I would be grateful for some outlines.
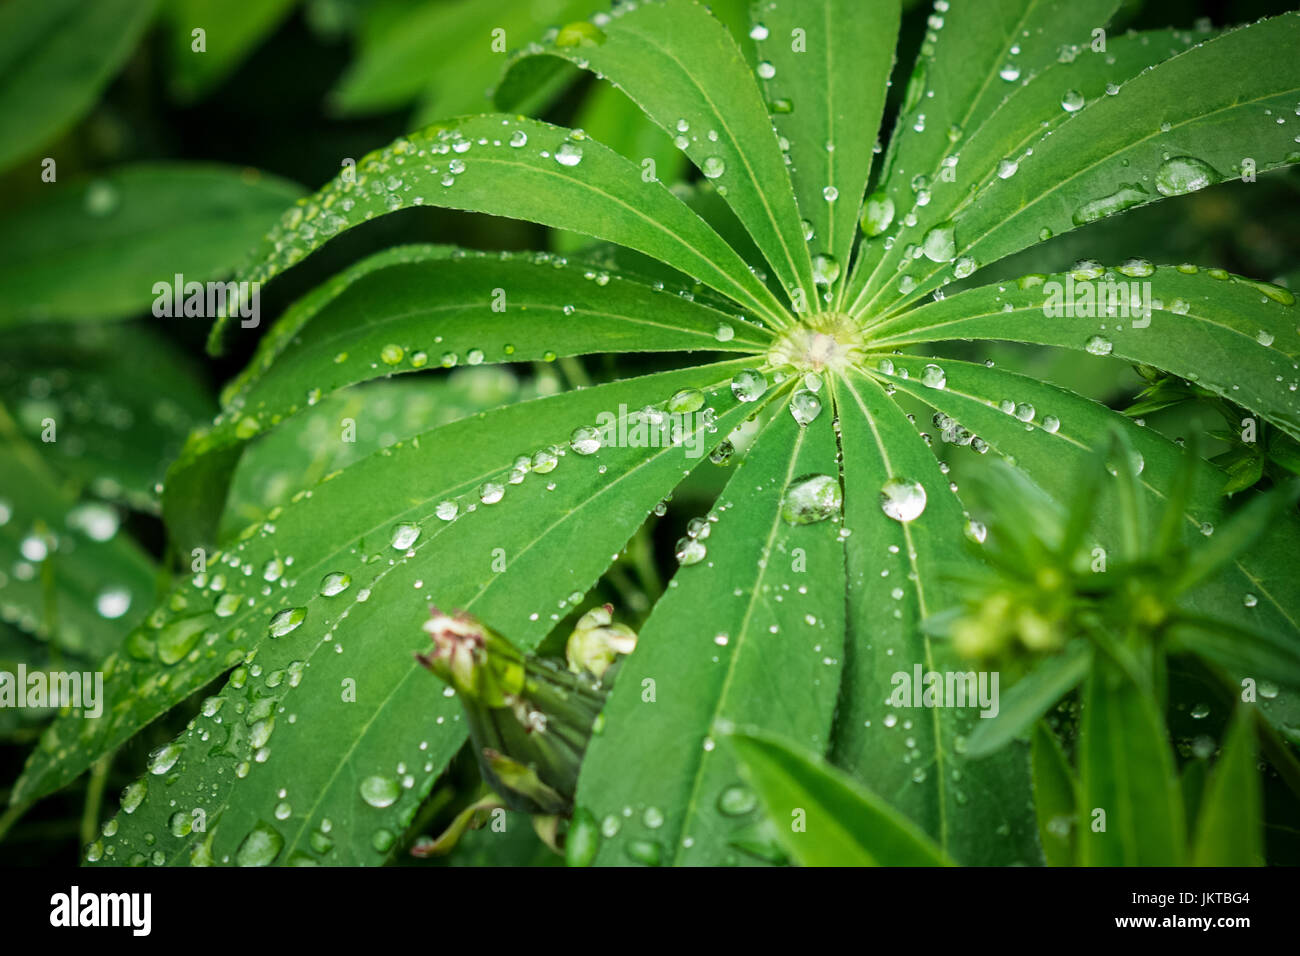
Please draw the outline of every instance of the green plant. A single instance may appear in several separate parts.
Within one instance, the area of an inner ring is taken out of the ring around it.
[[[635,3],[562,28],[515,56],[495,96],[501,113],[441,121],[372,154],[284,214],[237,278],[267,283],[352,227],[406,207],[434,205],[531,221],[598,241],[566,257],[406,245],[367,258],[300,298],[261,338],[249,367],[226,387],[214,425],[195,432],[168,472],[161,502],[175,556],[193,569],[105,664],[110,709],[100,721],[61,716],[45,733],[11,799],[19,807],[68,783],[164,713],[221,679],[183,734],[158,749],[87,857],[95,862],[378,863],[388,859],[467,736],[460,705],[414,661],[429,603],[470,613],[523,649],[547,648],[600,582],[640,574],[624,598],[655,590],[642,529],[677,486],[719,466],[732,476],[677,546],[681,566],[648,615],[588,745],[573,800],[596,863],[835,859],[789,838],[780,815],[801,793],[848,834],[854,862],[1038,863],[1074,859],[1040,834],[1040,822],[1076,812],[1055,738],[1012,739],[978,757],[967,751],[977,716],[941,706],[904,719],[888,703],[895,672],[969,670],[956,648],[922,623],[962,600],[959,583],[986,563],[966,539],[984,537],[943,457],[997,455],[1058,502],[1084,493],[1080,479],[1118,430],[1135,463],[1128,497],[1163,499],[1183,480],[1169,540],[1194,541],[1230,520],[1223,471],[1098,402],[993,364],[917,352],[935,342],[1003,339],[1159,368],[1298,438],[1295,297],[1284,287],[1193,265],[1081,261],[1065,272],[981,285],[977,270],[1041,241],[1146,203],[1295,162],[1300,16],[1288,14],[1215,36],[1174,30],[1096,37],[1120,2],[935,4],[879,170],[871,172],[899,24],[899,5],[881,0],[764,0],[753,7],[754,65],[719,21],[693,0]],[[247,448],[341,389],[396,374],[463,364],[558,361],[575,386],[587,384],[575,355],[686,353],[676,367],[481,411],[333,470],[237,534],[220,533],[233,469]],[[514,114],[573,66],[597,74],[628,95],[704,175],[702,184],[674,193],[659,182],[656,165],[617,154],[587,134]],[[1177,598],[1189,615],[1232,616],[1251,594],[1251,628],[1294,648],[1296,513],[1284,507],[1268,533]],[[1091,533],[1108,542],[1138,534],[1127,497],[1090,496]],[[1063,287],[1108,288],[1123,294],[1086,317],[1050,315]],[[1211,786],[1249,788],[1249,739],[1235,730]],[[1290,691],[1256,704],[1285,757],[1297,716]],[[1094,679],[1079,747],[1118,747],[1125,735],[1088,728],[1132,716],[1097,706]],[[1183,848],[1137,852],[1129,820],[1112,831],[1123,862],[1182,862]],[[1151,754],[1168,748],[1150,697],[1130,695],[1114,706],[1141,713]],[[1257,680],[1292,680],[1274,657],[1241,657]],[[210,346],[219,351],[238,330],[219,319]],[[666,422],[673,441],[639,444]],[[1130,283],[1151,309],[1130,313]],[[1119,751],[1086,750],[1091,768]]]

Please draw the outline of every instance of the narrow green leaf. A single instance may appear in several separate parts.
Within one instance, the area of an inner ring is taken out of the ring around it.
[[[751,5],[759,61],[771,66],[759,68],[765,95],[776,128],[790,144],[791,175],[800,212],[805,221],[810,253],[830,257],[829,270],[846,278],[893,61],[900,14],[898,0],[817,0],[813,2]],[[837,297],[842,295],[847,283],[834,280],[829,284]]]
[[[418,205],[437,205],[529,220],[619,243],[662,261],[712,287],[778,325],[783,323],[780,303],[724,241],[659,182],[642,180],[638,166],[582,134],[535,121],[497,115],[460,118],[404,138],[360,160],[354,176],[347,170],[320,191],[285,213],[239,276],[241,280],[266,281],[301,260],[336,235],[375,216]],[[215,324],[210,346],[220,344],[226,321]]]
[[[704,6],[693,0],[668,0],[624,9],[596,24],[581,22],[567,26],[547,44],[523,50],[523,62],[537,56],[559,57],[609,80],[636,102],[655,123],[665,130],[705,176],[726,187],[725,198],[746,227],[788,292],[800,289],[810,298],[814,292],[811,261],[804,244],[791,181],[758,85],[735,40]],[[535,81],[532,70],[507,75],[496,95],[498,107],[508,109]]]
[[[1049,866],[1073,866],[1075,856],[1076,794],[1076,782],[1058,740],[1045,721],[1041,720],[1035,726],[1033,734],[1032,755],[1034,790],[1034,805],[1039,827],[1039,836]]]
[[[1261,866],[1264,862],[1263,829],[1263,805],[1259,773],[1256,767],[1253,720],[1249,711],[1239,710],[1227,733],[1227,738],[1210,774],[1197,820],[1192,862],[1197,866]]]
[[[6,169],[65,132],[91,108],[104,87],[123,65],[139,41],[157,6],[156,0],[98,0],[89,4],[76,0],[10,0],[0,12],[0,132],[0,169]]]
[[[115,168],[102,176],[66,185],[50,185],[47,197],[8,213],[0,221],[0,326],[32,320],[77,321],[124,318],[143,311],[160,296],[155,283],[173,285],[177,273],[187,282],[203,282],[227,276],[285,206],[302,193],[298,186],[253,170],[205,164],[145,163]],[[182,316],[183,301],[173,306],[174,321],[195,321]]]
[[[781,734],[822,752],[828,744],[837,691],[841,656],[843,558],[835,521],[829,519],[839,499],[833,431],[828,413],[801,428],[783,406],[777,408],[711,511],[703,561],[681,568],[643,629],[636,651],[624,664],[605,711],[606,729],[592,741],[581,772],[577,800],[607,827],[598,863],[644,862],[657,856],[662,863],[716,865],[725,861],[754,862],[731,847],[754,821],[757,798],[742,786],[733,757],[717,745],[717,725],[750,725]],[[806,508],[794,509],[793,488]]]
[[[1184,861],[1185,821],[1181,792],[1164,724],[1150,693],[1137,687],[1117,668],[1099,656],[1085,685],[1079,741],[1080,784],[1078,826],[1079,863],[1089,866],[1134,866],[1179,865]]]
[[[1166,197],[1182,195],[1244,174],[1243,157],[1249,156],[1257,173],[1300,160],[1290,125],[1275,120],[1293,109],[1300,90],[1300,63],[1293,54],[1300,40],[1300,14],[1291,12],[1224,33],[1116,85],[1115,92],[1085,107],[1019,157],[1013,174],[996,178],[983,196],[955,221],[955,257],[983,266],[1041,240],[1044,235],[1058,235],[1098,218]],[[938,269],[915,276],[917,296],[939,281]]]
[[[998,714],[991,719],[980,723],[970,737],[967,749],[968,756],[979,758],[993,752],[1023,734],[1066,694],[1075,688],[1084,678],[1091,666],[1092,658],[1091,647],[1085,642],[1074,642],[1059,654],[1046,659],[1027,675],[1015,683],[1002,697]]]
[[[1289,388],[1299,380],[1295,367],[1300,351],[1294,294],[1280,287],[1194,266],[1154,267],[1139,260],[1092,279],[1068,273],[980,287],[921,306],[872,328],[873,347],[890,348],[914,343],[955,339],[995,339],[1056,346],[1116,357],[1166,370],[1260,414],[1293,436],[1300,436],[1300,392]],[[1142,305],[1150,305],[1151,313],[1144,316]]]
[[[617,276],[545,255],[478,253],[444,247],[401,247],[364,260],[301,300],[270,330],[249,367],[223,397],[224,410],[212,427],[194,435],[168,475],[164,504],[169,526],[184,550],[210,543],[225,495],[223,484],[239,446],[335,391],[366,380],[430,368],[542,360],[594,352],[691,350],[754,351],[770,340],[770,333],[740,318]]]
[[[726,738],[739,757],[741,773],[761,799],[787,853],[801,866],[935,866],[952,865],[933,841],[908,820],[857,781],[825,762],[818,754],[796,748],[774,735],[754,733],[733,733]]]
[[[1138,32],[1106,36],[1106,51],[1092,51],[1090,31],[1106,21],[1095,3],[1039,6],[1039,11],[1070,18],[1070,27],[1050,26],[1050,36],[1087,36],[1089,43],[1059,45],[1023,39],[1022,53],[1003,64],[1021,72],[1016,81],[991,80],[991,89],[1006,99],[977,126],[964,131],[941,159],[935,155],[927,172],[926,203],[915,203],[922,191],[912,188],[907,169],[890,186],[897,206],[892,224],[878,239],[866,245],[854,276],[857,306],[865,313],[889,310],[895,301],[918,298],[934,284],[917,280],[942,275],[945,263],[957,256],[956,246],[936,240],[973,204],[984,201],[985,195],[1040,139],[1069,121],[1083,106],[1105,98],[1118,84],[1208,38],[1205,34],[1173,30]],[[1022,62],[1025,53],[1048,54],[1052,61],[1032,67]],[[904,291],[899,273],[906,272],[917,285],[910,293]],[[907,255],[913,245],[923,248],[924,258],[909,263]],[[936,230],[933,245],[924,242]],[[916,109],[928,109],[924,101]]]
[[[1041,863],[1034,823],[1018,810],[1031,800],[1027,747],[1015,743],[977,762],[966,753],[967,740],[979,722],[980,700],[972,693],[960,705],[910,709],[891,706],[890,699],[902,686],[905,703],[915,700],[906,690],[932,672],[978,686],[976,666],[922,632],[921,620],[957,602],[949,574],[979,566],[965,545],[966,518],[934,456],[900,408],[871,377],[851,375],[834,382],[844,460],[848,625],[845,666],[832,758],[928,832],[957,862],[990,864]],[[917,487],[924,490],[924,507],[918,511]],[[994,675],[984,674],[990,698]],[[888,516],[884,505],[903,519]]]

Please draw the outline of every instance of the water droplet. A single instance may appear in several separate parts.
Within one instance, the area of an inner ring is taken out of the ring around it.
[[[758,802],[757,796],[747,787],[740,785],[734,785],[723,790],[719,796],[717,803],[718,809],[722,814],[732,817],[742,816],[751,813],[757,808]]]
[[[126,588],[114,586],[100,591],[95,600],[96,611],[105,619],[114,620],[119,618],[126,614],[132,604],[132,595]]]
[[[1060,104],[1063,110],[1071,113],[1082,109],[1086,101],[1082,93],[1076,90],[1066,90],[1063,95]]]
[[[659,844],[652,841],[632,841],[625,846],[625,853],[633,860],[648,866],[659,866],[661,862],[662,852]]]
[[[183,749],[179,743],[171,742],[153,751],[149,756],[147,766],[150,773],[154,775],[161,775],[166,773],[174,767],[182,753]]]
[[[861,224],[864,232],[870,237],[874,237],[886,231],[892,222],[895,214],[895,208],[893,200],[883,192],[876,192],[866,202]]]
[[[942,368],[933,364],[928,364],[922,369],[920,380],[924,386],[936,389],[944,389],[946,386],[946,374]]]
[[[1220,181],[1221,177],[1214,168],[1202,160],[1189,156],[1176,156],[1165,160],[1157,170],[1155,180],[1157,190],[1164,196],[1178,196],[1198,190]]]
[[[761,61],[757,67],[757,74],[764,79],[770,79],[774,77],[776,71],[774,65],[768,61]]]
[[[838,262],[834,257],[824,254],[820,254],[813,257],[812,263],[814,283],[819,286],[828,287],[834,284],[841,274],[841,268]]]
[[[954,235],[954,225],[952,221],[948,221],[935,226],[926,233],[921,245],[922,251],[927,258],[936,263],[944,263],[952,261],[956,255],[956,247]]]
[[[822,402],[816,393],[807,389],[799,389],[794,392],[789,406],[791,414],[799,425],[806,426],[818,417],[822,409]]]
[[[505,489],[503,483],[492,481],[487,481],[480,485],[478,492],[480,501],[485,505],[491,505],[499,502],[504,498]]]
[[[565,141],[556,150],[554,156],[559,164],[566,167],[575,167],[580,163],[583,157],[583,147],[571,141]]]
[[[421,535],[421,529],[416,523],[404,522],[393,527],[391,534],[391,546],[396,550],[405,551],[412,547]]]
[[[1154,273],[1155,267],[1150,261],[1139,257],[1130,257],[1116,269],[1123,275],[1136,278],[1148,277]]]
[[[602,446],[601,432],[594,426],[580,426],[572,432],[570,440],[570,447],[577,454],[586,456],[596,453]]]
[[[436,517],[443,521],[451,521],[455,519],[459,512],[459,506],[457,502],[453,500],[445,500],[436,505],[435,512]]]
[[[912,521],[919,517],[926,507],[927,497],[925,489],[920,483],[913,480],[895,477],[885,481],[880,493],[880,505],[883,512],[889,517],[904,523]]]
[[[681,566],[688,566],[697,564],[707,556],[707,547],[698,539],[687,536],[678,540],[674,555]]]
[[[282,850],[284,843],[283,837],[269,823],[259,822],[246,836],[236,851],[235,862],[239,867],[257,867],[270,865]]]
[[[120,800],[122,811],[127,814],[133,813],[142,803],[148,791],[148,784],[146,779],[142,778],[133,782],[124,788]]]
[[[322,578],[319,591],[322,596],[334,596],[346,590],[352,582],[349,574],[342,572],[329,572]]]
[[[842,507],[842,491],[836,478],[822,474],[807,474],[794,479],[785,492],[781,505],[781,514],[786,523],[793,525],[803,525],[817,523],[839,515]]]
[[[1148,192],[1139,184],[1121,184],[1115,192],[1084,203],[1073,211],[1072,220],[1075,225],[1085,225],[1116,214],[1150,199]]]
[[[763,395],[767,388],[767,382],[765,376],[759,371],[752,369],[745,369],[738,372],[733,378],[731,384],[731,389],[737,401],[744,403],[755,401]]]
[[[704,159],[701,165],[701,171],[705,177],[712,180],[720,178],[726,172],[726,164],[722,159],[716,156],[711,156]]]
[[[380,355],[381,361],[390,366],[394,366],[400,363],[403,359],[405,355],[405,351],[401,346],[394,344],[387,344],[381,350]]]
[[[277,638],[285,636],[301,625],[307,614],[306,608],[299,607],[281,610],[271,618],[269,625],[269,633],[271,637]]]
[[[395,779],[374,775],[366,778],[361,782],[359,790],[362,799],[370,806],[376,808],[386,808],[396,802],[400,795],[401,789],[399,784]]]
[[[1098,356],[1102,356],[1109,355],[1113,349],[1113,345],[1111,341],[1099,335],[1094,335],[1088,339],[1085,345],[1085,350],[1090,354]]]

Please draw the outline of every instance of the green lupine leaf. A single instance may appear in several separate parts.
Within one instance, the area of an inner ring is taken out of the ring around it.
[[[666,131],[706,177],[727,188],[725,196],[789,293],[799,289],[811,297],[813,287],[811,262],[804,244],[792,186],[757,83],[734,38],[697,0],[667,0],[621,10],[600,24],[573,23],[540,49],[525,49],[524,58],[542,55],[563,58],[616,84]],[[507,108],[535,82],[533,70],[508,75],[497,93],[498,107]]]
[[[145,163],[119,167],[102,175],[64,186],[51,186],[49,196],[8,213],[0,222],[0,326],[31,320],[76,321],[125,318],[144,310],[159,297],[154,283],[172,284],[177,273],[187,282],[219,279],[229,274],[283,208],[302,193],[298,186],[253,170],[205,164]]]
[[[127,60],[153,16],[157,0],[98,0],[90,5],[78,0],[13,0],[0,11],[0,135],[0,169],[6,169],[59,136],[90,110],[103,88]]]
[[[1263,804],[1259,775],[1256,765],[1253,718],[1248,710],[1238,711],[1230,726],[1221,752],[1210,773],[1198,815],[1192,860],[1195,866],[1261,866],[1264,861],[1263,832]]]
[[[839,498],[832,424],[825,412],[805,428],[795,422],[782,398],[710,514],[702,561],[681,568],[641,632],[636,650],[624,663],[605,711],[606,727],[590,744],[579,781],[577,803],[601,820],[605,838],[596,862],[611,864],[635,862],[712,865],[728,860],[753,862],[731,848],[753,822],[758,800],[741,785],[734,758],[717,745],[718,725],[750,725],[781,734],[822,752],[828,745],[839,682],[843,624],[838,596],[843,583],[843,555],[836,529]]]
[[[169,0],[166,8],[171,62],[170,88],[174,96],[183,100],[194,100],[215,87],[233,71],[254,48],[279,26],[297,4],[297,0],[244,0],[234,5],[217,0]],[[193,32],[196,28],[204,30],[204,50],[195,51]]]
[[[1112,428],[1123,427],[1142,462],[1141,484],[1146,494],[1158,501],[1188,463],[1184,451],[1162,436],[1097,403],[1047,383],[996,368],[945,359],[905,359],[894,356],[895,374],[883,376],[898,390],[954,418],[996,453],[1010,460],[1057,501],[1071,501],[1079,488],[1073,479],[1109,446]],[[1300,590],[1289,569],[1296,564],[1300,522],[1294,515],[1279,515],[1276,530],[1184,598],[1189,610],[1231,621],[1247,604],[1253,629],[1274,635],[1277,642],[1294,641],[1300,627],[1295,608],[1300,605]],[[1228,508],[1219,493],[1223,474],[1205,461],[1197,462],[1180,535],[1191,546],[1212,534],[1227,520]],[[1117,540],[1120,531],[1112,494],[1092,495],[1096,532],[1105,546]],[[1283,694],[1260,703],[1261,710],[1279,727],[1294,721],[1293,695]],[[944,388],[931,388],[918,384],[925,363],[934,365],[944,373]]]
[[[551,480],[538,473],[520,488],[508,481],[512,453],[532,453],[550,441],[563,446],[573,422],[593,422],[602,413],[662,401],[679,388],[706,386],[728,377],[735,365],[713,365],[645,377],[513,406],[458,422],[371,456],[321,483],[267,523],[250,527],[228,553],[208,556],[207,570],[179,586],[156,617],[129,637],[122,653],[105,665],[105,689],[112,707],[97,721],[71,717],[52,726],[15,791],[14,802],[30,800],[71,780],[95,758],[256,651],[255,665],[267,676],[314,652],[312,675],[342,667],[338,680],[317,683],[332,690],[313,696],[312,708],[333,708],[341,679],[351,677],[358,687],[358,705],[330,717],[362,731],[372,726],[362,712],[385,706],[386,694],[362,692],[398,674],[404,707],[444,707],[449,721],[455,704],[409,678],[416,666],[409,652],[419,649],[419,626],[428,601],[470,608],[523,647],[535,644],[555,622],[549,609],[576,591],[583,594],[653,506],[682,477],[683,448],[650,449],[606,447],[575,464],[560,462]],[[560,567],[542,543],[578,535],[594,544]],[[279,696],[292,688],[258,680],[223,693]],[[356,626],[366,636],[355,644],[364,660],[324,652],[343,644]],[[478,503],[485,482],[500,482],[505,503]],[[227,749],[248,759],[246,736],[237,736]],[[459,518],[436,518],[441,503],[455,502]],[[718,429],[740,414],[730,409],[718,412]],[[494,573],[498,547],[511,574]],[[404,596],[405,618],[388,602]],[[393,752],[412,741],[392,736]],[[270,630],[295,637],[267,639]]]
[[[224,496],[220,484],[242,444],[339,389],[377,377],[453,365],[547,360],[592,352],[693,350],[752,351],[770,339],[770,333],[737,317],[611,274],[546,256],[475,253],[443,247],[408,247],[388,250],[358,264],[301,300],[269,331],[249,368],[224,396],[224,410],[211,429],[195,434],[169,473],[165,498],[168,524],[185,549],[209,543]]]
[[[416,205],[436,205],[530,220],[625,245],[668,264],[735,299],[762,316],[782,322],[779,302],[720,237],[658,182],[642,180],[639,167],[591,139],[561,127],[513,117],[494,115],[460,118],[404,138],[360,160],[354,175],[346,171],[317,193],[289,211],[265,239],[239,278],[264,282],[302,259],[334,236],[374,216]],[[211,342],[216,347],[228,322],[217,320]]]
[[[70,328],[40,324],[0,330],[0,398],[10,409],[20,432],[33,443],[40,442],[47,420],[56,421],[58,440],[40,445],[50,468],[96,496],[140,511],[158,511],[158,490],[169,463],[182,448],[189,431],[215,414],[215,404],[188,356],[139,324],[82,324]],[[151,371],[147,378],[139,374],[143,366]]]
[[[1300,392],[1291,389],[1300,379],[1295,367],[1300,350],[1294,294],[1280,287],[1194,266],[1156,267],[1134,261],[1093,281],[1070,272],[1048,277],[1027,277],[1022,282],[984,286],[928,303],[872,328],[873,347],[885,348],[946,339],[998,339],[1058,346],[1121,358],[1168,371],[1260,414],[1293,436],[1300,435]],[[1077,306],[1079,312],[1097,317],[1075,316],[1075,307],[1085,295],[1116,303],[1117,314],[1109,316],[1103,304]]]
[[[1300,65],[1293,53],[1300,39],[1300,13],[1287,13],[1213,38],[1118,85],[1116,93],[1093,102],[1032,145],[1033,152],[1020,158],[1014,174],[997,178],[975,204],[954,220],[955,238],[954,258],[982,266],[1029,246],[1046,235],[1058,235],[1099,217],[1169,196],[1182,195],[1243,174],[1243,144],[1247,144],[1257,172],[1300,161],[1290,126],[1276,122],[1276,114],[1293,110],[1300,87]],[[917,296],[937,285],[950,271],[944,266],[920,270],[910,294]]]
[[[155,566],[145,551],[120,530],[122,515],[112,506],[80,497],[64,486],[41,452],[50,443],[29,443],[16,433],[6,411],[0,406],[0,435],[6,452],[0,456],[0,567],[5,568],[0,594],[0,618],[60,650],[96,661],[117,647],[122,637],[146,614],[155,599]]]
[[[801,866],[933,866],[952,865],[939,848],[909,820],[847,774],[825,762],[819,754],[796,748],[778,737],[766,734],[734,733],[726,738],[740,759],[740,772],[760,797],[785,850]]]
[[[892,68],[900,14],[898,0],[816,0],[810,3],[752,4],[758,59],[772,67],[760,69],[765,95],[777,129],[790,143],[791,173],[799,209],[811,232],[810,252],[831,257],[831,271],[846,274],[871,165],[872,151],[884,106],[888,79]],[[834,289],[840,294],[846,284],[835,282]]]
[[[1222,617],[1208,617],[1184,615],[1171,627],[1172,647],[1195,655],[1226,672],[1232,678],[1244,673],[1256,680],[1277,681],[1291,688],[1300,688],[1300,643],[1291,635],[1279,635],[1235,623]]]
[[[955,243],[949,247],[947,226],[975,203],[983,201],[985,191],[1046,133],[1058,129],[1087,104],[1102,99],[1119,83],[1207,38],[1205,34],[1168,30],[1109,36],[1105,52],[1094,52],[1089,45],[1071,55],[1069,45],[1062,46],[1059,59],[1033,71],[1017,65],[1028,78],[1011,84],[1005,100],[974,129],[967,129],[942,160],[936,158],[925,174],[928,203],[912,205],[920,191],[912,188],[908,173],[891,182],[889,194],[898,205],[889,235],[894,238],[889,248],[879,241],[868,244],[855,277],[856,303],[869,310],[879,301],[887,303],[900,297],[898,273],[911,270],[904,256],[917,243],[926,255],[920,262],[927,274],[956,253]],[[1082,26],[1085,34],[1105,18],[1087,19],[1097,4],[1072,5],[1074,30]],[[1033,47],[1040,52],[1051,47],[1038,40]],[[903,211],[909,209],[916,222],[904,221]],[[1009,86],[1000,78],[992,81],[994,88]]]
[[[1099,657],[1085,685],[1079,739],[1080,782],[1077,846],[1082,866],[1181,865],[1185,850],[1185,822],[1181,791],[1163,721],[1149,692],[1138,687],[1114,665]]]
[[[1056,737],[1044,720],[1039,720],[1033,731],[1032,758],[1035,810],[1039,826],[1039,836],[1047,863],[1052,866],[1068,866],[1074,863],[1077,786],[1072,772]]]
[[[965,700],[964,705],[900,710],[889,703],[902,674],[913,687],[917,671],[974,675],[973,664],[959,658],[949,644],[937,642],[919,629],[921,619],[954,603],[949,573],[978,565],[965,546],[966,519],[934,457],[905,416],[872,377],[851,374],[834,382],[844,460],[848,587],[848,627],[844,685],[839,708],[832,759],[921,826],[957,862],[1037,863],[1041,860],[1033,823],[1017,810],[1030,800],[1027,746],[1012,744],[996,755],[975,762],[965,754],[966,740],[980,720],[974,712],[979,700]],[[885,503],[899,519],[884,512]]]
[[[969,739],[967,753],[973,757],[980,757],[993,752],[1026,732],[1052,707],[1083,680],[1091,666],[1090,647],[1085,643],[1074,643],[1058,655],[1046,659],[1027,675],[1015,683],[1002,697],[998,714],[991,719],[980,723]]]

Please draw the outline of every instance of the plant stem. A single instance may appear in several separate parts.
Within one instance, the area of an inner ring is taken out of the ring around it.
[[[109,752],[93,764],[87,786],[85,802],[80,828],[80,839],[83,846],[94,841],[97,830],[103,795],[113,755]]]

